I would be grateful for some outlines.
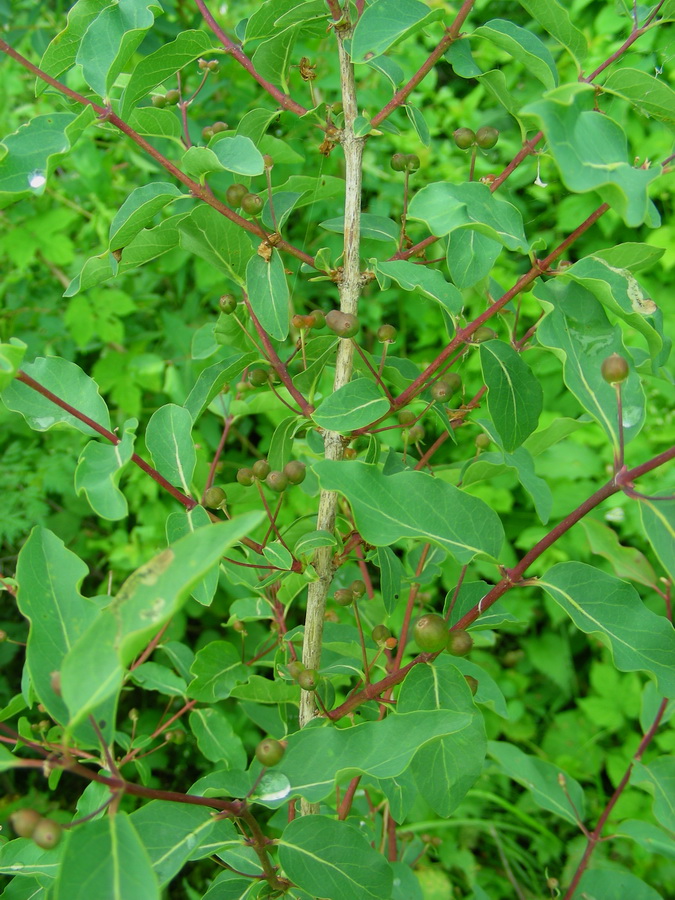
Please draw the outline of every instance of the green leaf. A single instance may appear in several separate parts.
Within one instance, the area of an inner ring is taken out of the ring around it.
[[[244,769],[247,761],[246,751],[240,737],[235,732],[229,720],[220,709],[214,707],[191,710],[189,717],[189,724],[200,751],[205,758],[211,761],[224,763],[225,768],[239,770]]]
[[[118,811],[115,815],[88,822],[67,833],[61,866],[53,891],[54,900],[89,900],[100,897],[113,898],[142,897],[146,900],[160,900],[159,885],[148,855],[137,832],[126,813]]]
[[[202,371],[199,375],[196,382],[185,401],[184,406],[189,412],[194,424],[206,409],[225,386],[239,377],[246,367],[259,358],[256,352],[248,353],[236,353]]]
[[[302,537],[296,542],[293,552],[296,557],[305,556],[310,556],[314,550],[320,547],[328,547],[337,545],[337,540],[334,535],[327,531],[323,530],[317,530],[308,533]]]
[[[278,19],[299,6],[298,0],[267,0],[257,6],[246,22],[245,42],[266,38],[276,33],[278,26]]]
[[[196,506],[191,510],[174,512],[168,516],[166,523],[167,544],[171,544],[185,535],[193,532],[202,527],[210,527],[212,523],[208,513],[202,506]],[[215,564],[196,585],[192,593],[195,600],[205,606],[210,606],[217,588],[219,573],[219,565]]]
[[[108,249],[113,250],[123,249],[138,235],[140,231],[152,222],[157,214],[175,199],[185,196],[174,184],[162,182],[155,182],[133,190],[115,216],[110,226]]]
[[[448,238],[446,257],[449,272],[453,281],[458,288],[463,289],[472,287],[489,274],[502,249],[501,244],[476,230],[464,228],[451,232]]]
[[[62,844],[55,848],[45,849],[39,847],[30,839],[21,838],[9,841],[0,846],[0,873],[11,875],[29,876],[33,875],[44,876],[50,879],[55,878],[59,871],[63,849]]]
[[[119,115],[123,119],[127,119],[130,113],[140,100],[182,68],[212,49],[213,44],[210,36],[205,31],[189,30],[179,34],[176,39],[165,44],[141,60],[132,72],[121,99]]]
[[[423,221],[432,233],[438,236],[448,234],[459,228],[473,229],[511,250],[528,250],[529,244],[523,229],[522,215],[514,206],[491,193],[487,185],[476,182],[457,184],[440,182],[427,185],[413,197],[409,207],[409,218]]]
[[[487,404],[490,415],[505,450],[511,452],[521,446],[524,441],[537,427],[543,404],[543,394],[540,384],[522,358],[512,346],[500,340],[491,340],[480,344],[480,358],[484,379],[488,389]]]
[[[10,338],[9,342],[0,344],[0,391],[4,390],[16,376],[24,356],[27,346],[25,343],[17,338]]]
[[[82,73],[87,83],[101,98],[108,99],[110,89],[128,61],[154,23],[154,15],[163,13],[162,7],[152,0],[118,0],[106,7],[89,25],[80,43],[75,61],[82,67]]]
[[[487,752],[497,762],[504,773],[530,791],[533,801],[541,808],[556,814],[575,826],[577,825],[577,814],[583,822],[585,814],[585,794],[580,784],[556,765],[538,757],[527,755],[514,745],[504,742],[488,741]],[[573,809],[559,781],[560,777],[564,778],[565,787],[574,805]]]
[[[660,222],[659,214],[648,195],[648,187],[661,173],[660,167],[649,169],[636,168],[628,160],[628,146],[624,130],[605,114],[600,114],[594,107],[596,95],[593,85],[582,83],[570,83],[548,92],[542,100],[534,102],[523,108],[522,112],[535,118],[543,131],[565,187],[575,193],[594,191],[620,215],[629,227],[636,227],[644,223],[656,228]]]
[[[615,665],[620,671],[646,671],[653,675],[662,696],[675,698],[675,669],[673,665],[675,650],[675,632],[669,620],[652,612],[645,606],[632,586],[587,564],[575,562],[555,564],[538,583],[569,616],[577,627],[585,633],[599,635],[604,644],[610,647]]]
[[[613,266],[600,257],[591,256],[581,260],[564,271],[563,282],[569,278],[587,289],[608,309],[645,337],[652,358],[656,358],[663,347],[663,317],[656,305],[646,294],[628,269]]]
[[[62,666],[62,693],[71,715],[71,726],[78,724],[99,704],[119,691],[125,668],[146,645],[149,640],[181,607],[195,586],[230,546],[259,523],[262,515],[255,512],[193,532],[158,554],[134,573],[122,586],[116,597],[104,608],[67,653]]]
[[[650,587],[655,586],[657,579],[656,575],[650,563],[640,551],[634,548],[621,545],[617,534],[612,528],[593,518],[586,516],[580,523],[585,531],[591,551],[609,560],[618,578],[629,579]]]
[[[416,292],[437,302],[451,314],[458,315],[462,310],[464,303],[462,296],[458,290],[444,279],[440,271],[417,265],[408,261],[399,260],[388,262],[376,261],[376,275],[381,274],[396,281],[404,290]]]
[[[126,517],[128,510],[126,498],[118,486],[122,471],[131,458],[134,445],[137,420],[131,419],[124,423],[122,440],[117,445],[95,441],[89,442],[81,452],[75,472],[75,489],[78,494],[84,493],[93,511],[102,518],[110,520],[118,520]]]
[[[145,441],[156,468],[171,484],[180,486],[185,495],[190,493],[190,484],[196,463],[196,453],[191,433],[193,422],[188,410],[175,404],[168,404],[157,409],[153,414],[148,423],[145,436]]]
[[[550,34],[569,51],[578,66],[583,62],[588,50],[587,41],[583,33],[571,23],[568,10],[555,0],[518,0],[521,6]]]
[[[631,784],[637,784],[645,787],[654,797],[653,813],[655,818],[669,831],[675,831],[675,756],[664,756],[656,759],[648,765],[639,762],[635,762],[631,775]]]
[[[390,896],[393,882],[393,873],[385,858],[371,846],[369,841],[359,830],[348,823],[317,815],[298,818],[290,822],[277,842],[280,862],[286,875],[296,884],[314,897],[320,896],[329,900],[379,900]]]
[[[602,86],[602,91],[614,94],[626,100],[634,106],[645,116],[663,121],[672,129],[675,124],[673,113],[675,106],[675,92],[663,79],[657,78],[641,70],[629,67],[622,67],[611,72]]]
[[[417,0],[377,0],[368,6],[360,17],[353,34],[351,49],[351,59],[353,64],[361,64],[383,54],[390,48],[443,16],[442,9],[430,10],[427,5]]]
[[[485,37],[498,47],[505,51],[522,64],[526,71],[540,81],[546,89],[554,88],[559,82],[554,60],[550,52],[539,38],[530,31],[504,19],[493,19],[473,31],[471,35]]]
[[[343,386],[323,400],[312,417],[315,423],[323,428],[345,434],[355,429],[367,426],[387,413],[390,406],[389,401],[383,396],[379,387],[367,378],[358,378]]]
[[[429,129],[423,115],[420,110],[409,104],[405,104],[405,110],[407,115],[421,142],[425,147],[429,147],[431,139]]]
[[[476,710],[469,687],[462,673],[453,666],[451,659],[441,656],[431,665],[417,665],[407,675],[402,685],[397,704],[397,713],[402,714],[416,710],[440,710],[447,709],[469,714],[471,718],[470,724],[464,729],[421,748],[412,760],[411,769],[421,795],[437,814],[445,818],[451,815],[481,774],[487,745],[482,715]]]
[[[650,823],[632,819],[621,822],[618,826],[613,826],[613,836],[618,837],[625,837],[635,842],[647,850],[650,855],[656,853],[675,860],[675,844],[670,835],[660,828]]]
[[[19,555],[17,567],[17,603],[20,612],[30,623],[26,654],[26,666],[35,693],[53,720],[63,723],[67,722],[68,714],[64,701],[52,690],[51,673],[60,670],[65,655],[85,632],[97,617],[98,607],[80,593],[80,584],[89,573],[86,564],[64,546],[63,542],[49,530],[36,526],[23,546]]]
[[[380,570],[380,589],[385,610],[388,615],[392,614],[398,603],[404,571],[403,565],[390,547],[377,547],[377,564]]]
[[[291,458],[294,434],[301,428],[304,427],[304,423],[296,416],[289,416],[280,422],[274,430],[267,455],[267,459],[272,470],[279,471],[283,469],[285,465]]]
[[[598,422],[615,445],[619,443],[616,390],[602,379],[601,364],[605,358],[615,352],[624,357],[630,364],[631,360],[623,344],[619,326],[610,323],[601,305],[589,291],[574,282],[565,284],[556,280],[543,285],[538,283],[533,292],[547,311],[537,330],[538,341],[544,346],[551,348],[556,356],[564,361],[564,381],[582,405]],[[631,364],[627,380],[622,385],[623,429],[625,442],[632,440],[641,430],[645,415],[645,399],[639,376]]]
[[[173,141],[180,147],[181,153],[184,148],[182,140],[183,136],[182,127],[180,120],[173,109],[160,109],[152,107],[144,107],[133,110],[130,114],[128,121],[130,126],[138,133],[143,136],[165,138]]]
[[[314,464],[314,468],[323,489],[338,491],[346,496],[353,509],[358,530],[366,541],[376,546],[388,546],[403,538],[417,537],[433,542],[450,551],[460,563],[468,563],[479,553],[494,559],[499,553],[504,539],[503,528],[497,515],[483,501],[423,472],[407,471],[388,476],[383,474],[378,467],[355,461],[336,462],[324,460]]]
[[[226,136],[211,141],[210,147],[220,163],[225,170],[244,176],[253,176],[263,174],[264,170],[264,161],[262,155],[250,138],[238,134],[234,136]]]
[[[155,691],[173,697],[186,697],[187,682],[171,669],[155,662],[145,662],[133,669],[130,673],[130,678],[133,682],[146,690]]]
[[[295,42],[300,30],[299,26],[291,26],[262,42],[257,48],[253,55],[252,60],[254,66],[259,75],[276,85],[280,85],[285,92],[289,93],[288,76],[289,69],[294,57],[294,50]]]
[[[133,812],[129,818],[148,854],[160,886],[166,885],[180,870],[187,861],[192,858],[197,848],[210,838],[216,825],[212,810],[204,807],[181,803],[153,800]]]
[[[584,900],[584,898],[602,898],[602,900],[625,900],[629,898],[633,900],[663,900],[663,896],[639,878],[628,872],[605,868],[591,869],[585,871],[573,895],[573,900]]]
[[[19,758],[14,756],[8,751],[4,745],[0,745],[0,772],[5,772],[12,768],[20,766]],[[2,858],[1,847],[0,850],[0,873],[2,870]]]
[[[386,217],[363,213],[360,220],[360,228],[361,238],[385,242],[398,243],[400,228],[392,219]],[[330,232],[344,234],[344,215],[320,222],[320,227]]]
[[[219,270],[230,276],[238,283],[242,284],[248,260],[255,252],[245,231],[207,205],[195,207],[192,213],[181,221],[179,226],[181,247],[186,250],[199,256]]]
[[[662,565],[671,579],[675,580],[675,501],[639,500],[640,513],[644,531]]]
[[[203,702],[212,703],[229,697],[236,684],[247,681],[251,670],[241,662],[241,655],[231,643],[223,641],[213,641],[198,651],[190,669],[193,678],[188,687],[188,695],[192,698]]]
[[[476,460],[471,462],[464,472],[462,482],[465,487],[484,480],[490,480],[498,477],[509,469],[513,469],[523,487],[532,499],[538,516],[544,524],[548,522],[550,516],[553,500],[551,490],[545,480],[536,475],[534,462],[530,453],[524,447],[520,447],[510,454],[504,451],[488,453],[482,452]]]
[[[90,24],[101,12],[109,4],[109,0],[78,0],[68,13],[66,27],[53,38],[44,52],[40,64],[40,69],[56,79],[74,65],[81,40]],[[48,85],[40,79],[36,79],[36,95],[41,94]]]
[[[69,154],[73,146],[95,118],[93,107],[87,107],[79,113],[58,112],[34,117],[0,142],[0,208],[25,197],[42,195],[54,170]]]
[[[289,291],[283,263],[277,250],[273,249],[269,262],[256,254],[251,257],[246,268],[246,289],[252,309],[265,331],[275,340],[284,340],[288,335],[290,326]]]
[[[105,402],[98,392],[98,386],[80,367],[60,357],[39,358],[23,366],[23,372],[64,401],[76,400],[78,410],[105,428],[110,429],[109,413]],[[54,426],[73,428],[87,435],[99,436],[97,432],[79,419],[27,385],[14,380],[3,391],[2,400],[9,409],[21,413],[29,426],[36,431],[46,431]]]

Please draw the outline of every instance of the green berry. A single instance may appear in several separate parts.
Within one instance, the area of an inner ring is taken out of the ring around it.
[[[241,200],[241,206],[244,211],[245,212],[250,215],[257,215],[262,210],[264,201],[258,194],[252,193],[246,193]]]
[[[29,838],[31,837],[38,823],[43,818],[36,810],[29,808],[24,808],[16,811],[10,815],[9,820],[15,833],[20,837]]]
[[[420,167],[420,160],[418,156],[414,154],[408,154],[406,157],[406,166],[407,171],[412,172],[417,171]]]
[[[351,605],[354,601],[355,598],[352,590],[347,588],[348,589],[339,589],[335,591],[334,600],[337,605],[345,607]]]
[[[211,126],[213,130],[214,134],[222,133],[229,129],[229,125],[222,121],[218,121]]]
[[[446,622],[440,615],[434,613],[430,613],[422,616],[416,623],[413,630],[413,638],[419,649],[425,652],[434,652],[439,651],[445,648],[448,642],[448,630]]]
[[[471,650],[473,646],[473,639],[467,631],[461,630],[454,630],[449,633],[447,640],[447,652],[454,656],[466,656]]]
[[[406,166],[406,154],[400,153],[396,153],[392,155],[390,163],[393,170],[397,172],[401,172],[405,170]]]
[[[227,315],[234,313],[237,307],[237,299],[231,294],[224,294],[219,299],[219,305],[221,312]]]
[[[253,386],[258,387],[269,384],[269,373],[267,370],[260,368],[255,368],[249,371],[248,376],[249,381]]]
[[[475,136],[476,144],[483,149],[490,149],[496,145],[499,137],[499,131],[491,126],[485,126],[478,129]]]
[[[236,475],[236,479],[239,484],[243,486],[249,486],[253,484],[254,480],[254,476],[253,472],[251,468],[243,467],[238,470]]]
[[[629,366],[627,360],[623,357],[616,353],[614,353],[602,361],[601,368],[601,373],[603,378],[607,383],[612,384],[622,383],[628,377],[629,371]]]
[[[481,326],[472,334],[472,341],[475,343],[482,343],[497,338],[497,333],[491,328],[487,326]]]
[[[403,410],[398,413],[398,420],[400,424],[406,426],[410,425],[415,422],[417,416],[412,411],[408,410]]]
[[[297,679],[298,683],[303,690],[310,691],[316,691],[320,682],[320,675],[316,669],[305,669],[301,672],[300,672]]]
[[[174,89],[167,91],[165,97],[167,105],[174,105],[178,103],[180,99],[180,93],[177,89]]]
[[[480,433],[475,439],[475,446],[480,450],[485,449],[490,446],[491,441],[490,437],[485,433]]]
[[[356,579],[351,583],[350,588],[356,599],[358,599],[363,596],[366,592],[366,585],[364,581],[360,579]]]
[[[391,637],[391,632],[389,628],[383,624],[379,624],[373,628],[371,636],[373,641],[378,644],[382,643]]]
[[[212,73],[218,72],[219,68],[219,61],[214,59],[215,60],[210,60],[207,64],[207,69]]]
[[[272,469],[266,459],[256,460],[252,467],[253,476],[260,480],[264,480]]]
[[[153,96],[151,100],[152,105],[156,108],[161,109],[165,108],[167,104],[167,100],[165,95],[158,94]]]
[[[454,394],[461,383],[461,379],[452,372],[448,376],[434,383],[431,388],[431,395],[434,400],[442,402],[448,400]],[[454,375],[454,379],[450,379],[450,375]]]
[[[243,197],[249,193],[248,189],[244,184],[236,183],[231,185],[227,188],[225,196],[228,204],[234,208],[240,208]]]
[[[306,465],[302,462],[298,460],[290,460],[284,467],[284,473],[288,479],[289,483],[293,485],[297,485],[303,482],[306,476]]]
[[[212,126],[207,126],[202,129],[201,135],[202,133],[202,138],[206,144],[208,143],[214,135],[214,131]]]
[[[56,846],[60,842],[62,831],[61,826],[56,822],[48,818],[41,818],[34,828],[32,835],[33,841],[40,847],[44,849],[50,849]]]
[[[258,760],[263,766],[268,767],[274,766],[280,762],[283,757],[285,752],[285,748],[284,744],[277,740],[272,738],[266,738],[259,742],[255,750],[255,755]]]
[[[268,154],[263,154],[263,160],[265,169],[270,170],[274,167],[274,161],[272,157]]]
[[[288,663],[287,667],[289,675],[295,680],[297,680],[301,672],[305,670],[304,664],[299,660],[292,660]]]
[[[341,338],[350,338],[356,335],[360,329],[360,325],[359,321],[355,315],[341,312],[340,310],[332,310],[326,315],[325,320],[328,328]]]
[[[316,309],[311,312],[310,316],[313,320],[313,327],[320,330],[324,327],[326,323],[326,319],[323,311]]]
[[[392,325],[388,324],[384,324],[378,328],[377,335],[378,341],[382,343],[391,343],[395,341],[397,336],[396,328]]]
[[[266,477],[265,482],[270,489],[278,493],[282,493],[288,486],[289,481],[287,475],[280,471],[270,471]]]
[[[408,429],[407,436],[407,442],[413,444],[417,443],[423,439],[425,434],[424,426],[420,424],[415,424]]]
[[[465,127],[454,130],[453,137],[455,143],[458,148],[465,150],[471,147],[475,143],[476,136],[473,130]]]
[[[226,501],[226,496],[225,491],[221,488],[212,486],[205,491],[204,496],[204,505],[209,508],[216,509],[221,508]]]

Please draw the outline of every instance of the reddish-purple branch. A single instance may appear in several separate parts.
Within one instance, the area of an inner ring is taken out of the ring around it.
[[[295,113],[299,116],[305,115],[308,110],[261,76],[255,68],[251,60],[238,45],[232,41],[214,19],[203,0],[194,0],[197,6],[202,14],[203,18],[231,56],[259,83],[261,87],[285,109]]]

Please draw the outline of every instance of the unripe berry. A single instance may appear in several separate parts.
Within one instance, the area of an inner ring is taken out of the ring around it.
[[[490,445],[491,441],[489,436],[484,433],[480,433],[475,439],[475,446],[479,449],[486,449]]]
[[[239,484],[243,486],[249,486],[253,484],[254,480],[254,476],[253,472],[251,468],[243,467],[238,470],[236,474],[236,479]]]
[[[446,622],[440,615],[433,613],[428,613],[419,618],[414,627],[413,632],[413,638],[420,650],[427,652],[435,652],[445,648],[448,641],[448,630]]]
[[[285,746],[279,741],[272,738],[264,738],[257,746],[255,750],[255,756],[262,765],[266,767],[270,767],[279,763],[283,757],[285,752]]]
[[[391,632],[389,628],[383,624],[379,624],[374,627],[371,634],[372,640],[376,643],[384,643],[387,639],[391,637]]]
[[[218,72],[219,68],[219,61],[214,59],[215,60],[210,60],[207,65],[208,70],[214,73]]]
[[[153,96],[151,100],[152,105],[156,108],[161,109],[165,108],[167,104],[167,100],[165,95],[158,94]]]
[[[396,328],[390,324],[383,324],[378,328],[377,335],[378,341],[382,343],[391,343],[395,341],[397,336]]]
[[[289,674],[296,682],[301,672],[305,670],[304,664],[299,660],[292,660],[288,663],[287,667]]]
[[[251,384],[258,387],[269,384],[269,373],[267,370],[260,368],[256,368],[249,371],[248,378]]]
[[[621,383],[628,377],[629,371],[629,366],[627,360],[618,354],[614,353],[602,361],[601,368],[601,373],[603,378],[607,383],[614,384]]]
[[[28,838],[32,836],[36,826],[42,817],[36,810],[29,808],[25,808],[16,811],[10,815],[9,820],[15,833],[20,837]]]
[[[458,656],[466,656],[471,650],[473,646],[473,639],[467,631],[461,630],[454,630],[449,633],[447,641],[447,650],[451,655]]]
[[[256,215],[263,209],[263,199],[258,194],[252,193],[246,193],[241,200],[241,206],[244,211],[245,212],[250,215]]]
[[[346,607],[352,604],[355,598],[351,589],[347,588],[348,589],[339,589],[335,591],[334,600],[337,605]]]
[[[306,669],[300,672],[297,679],[298,683],[303,690],[310,691],[315,691],[318,687],[320,680],[320,675],[316,669]]]
[[[313,310],[310,314],[310,316],[313,320],[313,327],[317,329],[322,329],[326,323],[326,319],[323,311],[316,309],[318,310]]]
[[[497,338],[497,333],[493,329],[487,326],[480,326],[473,334],[471,339],[475,343],[481,343]]]
[[[267,460],[262,459],[255,462],[252,467],[252,472],[255,477],[260,480],[265,479],[270,472],[271,468]]]
[[[296,328],[300,330],[308,327],[306,321],[305,322],[306,316],[299,314],[294,314],[291,319],[291,324]]]
[[[266,169],[271,170],[274,165],[274,161],[272,157],[268,154],[264,154],[263,157],[264,165]]]
[[[62,831],[61,826],[56,822],[48,818],[41,818],[34,828],[32,835],[33,841],[40,847],[44,849],[50,849],[56,846],[60,842]]]
[[[433,399],[441,402],[449,399],[456,391],[461,381],[457,375],[451,373],[447,377],[434,383],[431,388],[431,394]],[[454,379],[450,380],[450,375],[454,375]]]
[[[357,450],[352,447],[347,447],[344,451],[344,460],[352,460],[357,458],[358,454]]]
[[[240,620],[236,620],[230,625],[234,630],[239,633],[245,635],[247,635],[245,622]]]
[[[202,133],[202,138],[206,144],[208,143],[215,133],[212,126],[207,126],[202,129],[201,135]]]
[[[297,485],[303,482],[306,476],[306,465],[302,462],[298,460],[290,460],[284,467],[284,473],[287,477],[290,484]]]
[[[213,130],[214,134],[222,133],[228,130],[229,126],[226,122],[218,121],[211,126]]]
[[[219,487],[209,487],[204,494],[204,504],[206,507],[214,509],[221,508],[226,501],[226,495],[223,489]]]
[[[401,172],[405,170],[406,166],[406,154],[400,153],[396,153],[392,155],[390,163],[391,167],[394,171]]]
[[[479,128],[475,137],[477,145],[483,149],[490,149],[496,145],[499,137],[499,131],[491,126],[484,126]]]
[[[236,183],[231,185],[227,188],[225,196],[228,204],[234,208],[240,208],[243,197],[249,193],[248,189],[244,184]]]
[[[174,105],[178,103],[180,99],[180,93],[177,89],[174,89],[167,91],[165,97],[167,105]]]
[[[408,410],[403,410],[398,413],[398,420],[401,425],[410,425],[416,420],[417,416],[412,411]]]
[[[417,443],[423,439],[425,434],[425,428],[420,424],[416,424],[408,429],[407,438],[408,443],[412,443],[413,444]]]
[[[268,487],[272,490],[278,493],[282,493],[288,486],[288,477],[282,471],[270,471],[265,480]]]
[[[358,599],[363,596],[366,592],[366,586],[364,580],[358,579],[351,582],[350,589],[356,598]]]
[[[222,312],[227,315],[234,313],[237,307],[237,299],[231,294],[224,294],[219,299],[219,307]]]
[[[454,141],[457,147],[464,150],[472,146],[475,142],[476,136],[473,130],[465,127],[463,127],[455,130],[453,134]]]
[[[417,171],[420,167],[420,161],[419,157],[415,154],[408,154],[406,157],[406,169],[410,172]]]
[[[342,338],[350,338],[356,335],[360,329],[360,325],[359,321],[355,315],[341,312],[340,310],[332,310],[326,315],[325,320],[330,330]]]

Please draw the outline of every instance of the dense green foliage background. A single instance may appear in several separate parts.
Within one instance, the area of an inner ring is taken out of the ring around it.
[[[139,420],[135,451],[146,460],[152,456],[143,438],[152,415],[167,403],[182,406],[201,372],[234,351],[250,351],[248,339],[219,309],[219,297],[237,286],[208,261],[181,247],[79,292],[73,286],[88,259],[104,254],[113,217],[135,187],[171,177],[110,125],[100,124],[78,141],[48,179],[44,193],[5,203],[0,215],[0,342],[16,337],[27,344],[25,360],[56,355],[79,365],[98,385],[119,434]],[[624,774],[661,698],[644,672],[618,670],[605,643],[576,629],[551,596],[526,586],[509,591],[500,622],[476,622],[473,652],[462,671],[484,680],[483,713],[487,738],[560,768],[583,786],[590,830]],[[172,617],[152,660],[185,679],[196,654],[215,641],[226,641],[256,666],[252,680],[201,706],[222,728],[211,745],[199,713],[189,712],[164,737],[154,734],[160,720],[183,708],[186,696],[153,672],[126,681],[118,704],[114,756],[144,746],[122,771],[125,778],[151,788],[182,792],[215,770],[244,771],[261,736],[292,733],[298,688],[278,670],[287,657],[276,641],[280,617],[257,599],[255,570],[224,564],[211,605],[190,598]],[[410,803],[398,828],[400,859],[414,868],[419,884],[405,881],[396,899],[487,898],[546,897],[569,884],[587,841],[569,810],[557,815],[524,786],[526,762],[493,753],[452,814],[442,818],[421,796]],[[138,567],[167,545],[167,517],[181,508],[169,494],[137,467],[126,466],[119,483],[129,510],[122,519],[101,518],[74,485],[75,468],[89,437],[73,429],[32,430],[14,409],[0,404],[1,491],[0,574],[12,589],[18,555],[35,525],[49,529],[89,567],[81,591],[103,605]],[[506,537],[500,564],[510,566],[612,475],[613,446],[563,381],[561,361],[534,340],[522,355],[542,386],[544,402],[535,438],[562,421],[565,433],[536,456],[536,474],[550,486],[552,505],[545,523],[514,471],[487,455],[484,470],[470,469],[486,408],[474,412],[432,458],[437,476],[485,502],[502,520]],[[477,154],[476,178],[503,171],[533,129],[499,103],[485,78],[460,77],[461,63],[450,51],[411,95],[425,122],[416,130],[400,108],[365,146],[363,208],[366,215],[401,220],[404,180],[388,163],[393,152],[416,153],[422,165],[410,176],[411,194],[437,182],[460,183],[468,178],[469,156],[451,140],[455,128],[491,125],[501,132],[496,148]],[[343,235],[319,226],[341,214],[344,172],[342,151],[320,154],[322,105],[316,122],[282,111],[241,68],[222,56],[218,74],[208,78],[188,116],[191,140],[202,145],[201,130],[219,120],[234,128],[251,110],[268,109],[272,121],[257,146],[273,157],[272,184],[291,191],[305,178],[320,176],[306,202],[288,218],[282,233],[288,242],[338,265]],[[239,387],[239,372],[193,426],[196,463],[188,489],[198,500],[219,452],[214,482],[224,488],[234,517],[262,508],[257,490],[236,484],[236,471],[269,454],[276,429],[290,414],[272,391]],[[631,581],[649,610],[663,616],[664,602],[649,586],[668,574],[647,540],[636,500],[618,492],[537,558],[527,575],[542,576],[557,563],[575,560]],[[447,312],[421,295],[370,280],[360,301],[361,347],[379,360],[378,326],[392,322],[398,330],[389,376],[398,391],[437,356],[453,333]],[[520,211],[536,257],[544,258],[599,205],[597,193],[572,193],[562,184],[554,158],[545,148],[517,168],[498,193]],[[640,831],[597,846],[592,869],[632,873],[652,888],[635,898],[666,897],[675,879],[675,854],[666,819],[654,813],[654,794],[635,781],[621,793],[608,827],[636,820]],[[571,262],[628,242],[662,248],[639,273],[640,285],[663,312],[663,334],[675,334],[675,315],[669,286],[675,266],[672,177],[664,176],[649,188],[662,224],[631,227],[611,208],[564,256]],[[24,738],[58,744],[63,728],[46,717],[22,677],[28,624],[7,590],[1,593],[0,709]],[[64,823],[93,811],[106,797],[105,789],[72,776],[20,768],[3,772],[2,825],[16,808],[30,805]],[[675,386],[666,366],[650,371],[641,337],[624,327],[646,394],[646,424],[627,447],[629,468],[673,446]],[[312,108],[310,89],[297,68],[303,56],[317,67],[312,89],[324,105],[340,102],[340,81],[335,42],[323,18],[299,34],[286,75],[293,99]],[[421,540],[396,541],[405,594],[418,582],[417,609],[442,611],[460,576],[460,562],[434,545],[420,567]],[[632,3],[576,0],[565,7],[589,44],[583,70],[590,72],[620,46],[631,29]],[[653,115],[606,93],[596,102],[626,133],[629,160],[660,162],[672,153],[674,116]],[[0,3],[3,38],[36,63],[65,22],[68,4]],[[320,434],[306,426],[295,437],[292,454],[310,465],[306,482],[286,493],[277,524],[290,547],[312,530],[320,481],[311,469],[323,455]],[[7,136],[28,120],[67,107],[51,88],[33,97],[34,76],[8,59],[3,63],[0,133]],[[541,98],[544,88],[524,64],[490,41],[474,39],[470,46],[480,70],[502,72],[501,90],[520,108]],[[352,612],[331,608],[325,646],[335,707],[356,684],[344,659],[360,656]],[[518,4],[476,0],[469,30],[490,19],[505,18],[540,37],[552,51],[561,84],[577,81],[576,62]],[[463,290],[465,321],[473,319],[529,269],[529,255],[502,252],[486,281]],[[621,63],[673,83],[672,25],[651,29],[623,54]],[[284,254],[294,312],[337,306],[336,285]],[[132,59],[135,63],[202,21],[192,4],[168,0]],[[356,793],[350,818],[380,850],[386,844],[386,794],[375,785]],[[221,870],[206,851],[182,869],[161,896],[201,898]],[[426,415],[421,445],[407,448],[398,427],[378,435],[391,460],[416,462],[444,430],[439,416]],[[438,20],[389,53],[410,78],[443,36]],[[360,607],[366,633],[383,620],[399,635],[406,610],[382,597],[379,570],[371,565],[376,596]],[[376,70],[360,65],[357,75],[360,111],[370,118],[391,98],[391,84]],[[288,606],[282,626],[292,632],[304,622],[304,582],[297,574],[267,593]],[[494,563],[479,558],[471,564],[465,613],[500,576]],[[462,399],[468,402],[484,383],[477,347],[461,361]],[[2,898],[55,897],[45,880],[24,875],[6,886]],[[237,1],[218,17],[228,34],[244,38],[241,24],[260,4]],[[669,758],[675,753],[672,701],[648,753]],[[643,477],[636,488],[645,494],[674,492],[673,465]],[[537,322],[542,306],[529,290],[518,299],[519,336]],[[260,805],[260,822],[272,838],[282,834],[287,815]],[[248,847],[219,852],[216,839],[212,853],[236,871],[252,861]],[[517,313],[513,302],[488,324],[507,342]],[[360,257],[385,259],[397,250],[365,235]],[[354,555],[339,570],[331,590],[362,576]],[[208,898],[266,896],[257,885],[210,892]],[[151,142],[171,160],[182,153],[180,128],[176,138]],[[207,181],[218,197],[238,176],[224,171]],[[58,76],[74,90],[90,93],[80,69]],[[308,394],[320,398],[331,393],[330,365]],[[147,808],[145,800],[125,793],[118,808],[129,813]],[[414,244],[429,234],[423,221],[410,219],[406,232]],[[194,63],[183,70],[183,88],[194,90],[202,75]],[[337,526],[345,539],[353,523],[344,503]],[[373,449],[364,436],[352,444],[362,461]],[[362,707],[356,720],[377,720],[378,705]],[[445,256],[441,240],[426,250],[427,260]],[[265,194],[265,175],[252,177],[250,188]],[[222,453],[223,415],[234,417]],[[454,4],[429,2],[449,19]],[[172,214],[193,208],[186,198],[173,205]],[[81,746],[96,757],[96,742],[81,738]],[[129,76],[122,73],[113,91],[116,99]],[[420,413],[428,401],[418,398],[409,407]]]

